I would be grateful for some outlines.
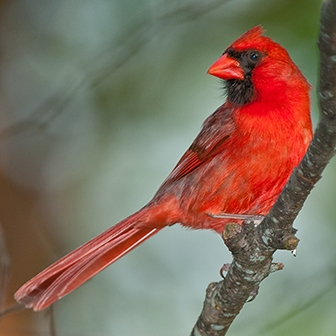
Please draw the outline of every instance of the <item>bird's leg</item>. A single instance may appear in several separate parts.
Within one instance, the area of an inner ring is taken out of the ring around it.
[[[226,219],[241,220],[246,221],[253,222],[255,226],[257,226],[261,223],[265,216],[261,215],[260,215],[239,214],[221,213],[218,214],[208,214],[210,217],[215,218],[222,219]]]

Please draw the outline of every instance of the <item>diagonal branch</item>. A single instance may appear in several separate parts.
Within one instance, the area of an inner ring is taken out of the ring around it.
[[[252,223],[247,223],[243,226],[236,224],[227,225],[223,234],[224,241],[233,255],[233,261],[224,280],[218,283],[212,283],[208,286],[202,311],[190,336],[224,336],[235,318],[238,314],[251,294],[272,271],[282,269],[283,264],[272,264],[273,253],[278,249],[294,250],[300,240],[295,235],[296,231],[292,225],[313,187],[321,177],[322,172],[335,153],[336,139],[336,6],[336,0],[328,0],[323,3],[321,11],[321,23],[319,39],[320,57],[320,72],[319,95],[321,118],[312,142],[303,160],[295,170],[276,203],[261,224],[256,227]]]

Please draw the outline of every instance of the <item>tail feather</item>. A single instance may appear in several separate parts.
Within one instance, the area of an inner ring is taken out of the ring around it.
[[[139,211],[99,235],[62,258],[31,279],[18,290],[15,294],[15,299],[29,308],[32,308],[37,311],[44,309],[60,298],[74,290],[88,280],[160,230],[156,228],[139,228],[134,225],[142,215],[143,210]]]

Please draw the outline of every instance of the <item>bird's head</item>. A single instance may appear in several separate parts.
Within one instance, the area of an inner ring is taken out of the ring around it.
[[[258,99],[263,93],[267,91],[267,96],[271,97],[270,91],[274,89],[279,90],[285,90],[290,83],[297,80],[305,82],[308,88],[308,84],[299,70],[291,59],[287,51],[281,46],[268,37],[263,36],[263,30],[261,26],[256,26],[245,33],[235,41],[227,48],[219,59],[209,68],[208,73],[226,81],[226,85],[228,100],[232,103],[238,105],[244,105]]]

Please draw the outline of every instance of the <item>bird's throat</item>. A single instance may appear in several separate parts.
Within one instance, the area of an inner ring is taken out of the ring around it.
[[[245,76],[244,80],[236,80],[238,79],[227,80],[225,83],[225,87],[227,91],[227,100],[235,105],[237,105],[241,106],[251,102],[255,99],[255,91],[254,86],[251,80],[251,77],[247,75],[248,76]]]

